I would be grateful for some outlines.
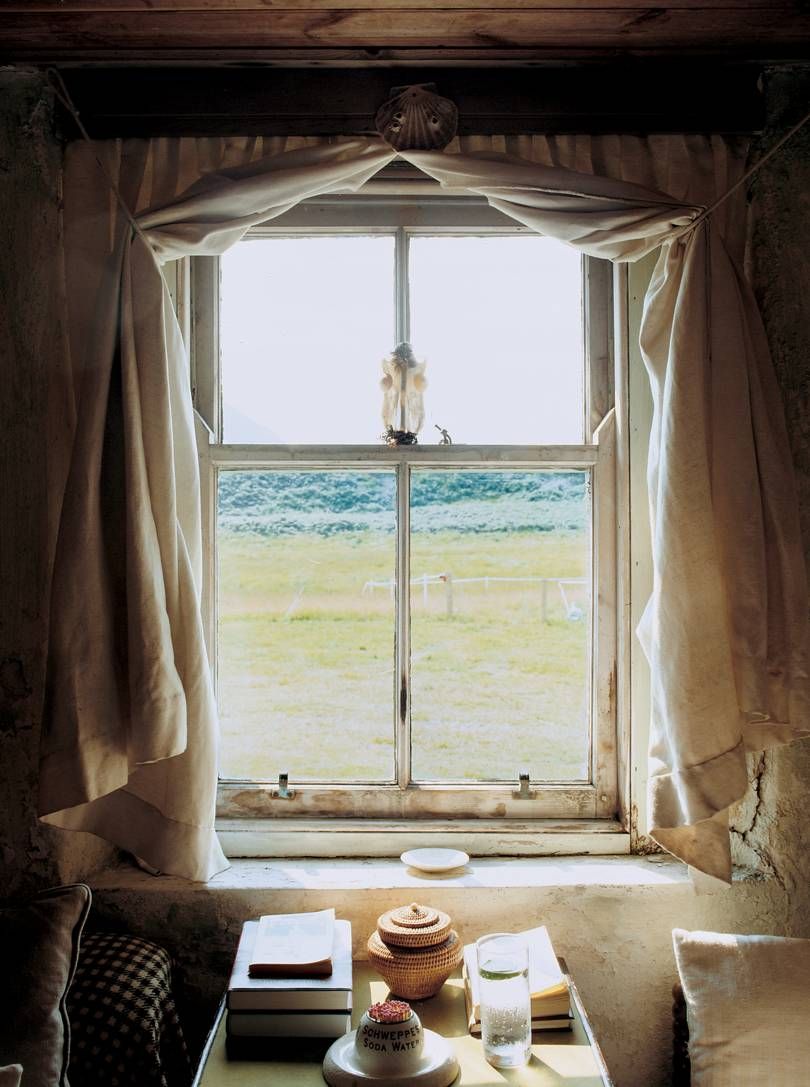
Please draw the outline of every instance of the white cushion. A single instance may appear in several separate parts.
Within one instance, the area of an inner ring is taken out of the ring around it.
[[[673,933],[675,956],[686,1000],[693,1087],[791,1087],[810,1082],[810,940],[765,936],[745,936],[675,929]]]

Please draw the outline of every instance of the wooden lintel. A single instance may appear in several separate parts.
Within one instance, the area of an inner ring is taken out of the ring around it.
[[[639,61],[582,68],[522,69],[431,68],[377,69],[68,69],[61,73],[90,133],[96,137],[174,135],[317,135],[354,134],[372,131],[375,112],[394,84],[432,82],[459,107],[459,134],[523,133],[694,132],[751,133],[762,124],[762,99],[758,88],[759,68],[755,65],[709,65]],[[62,128],[67,139],[76,135],[75,126],[65,118]]]

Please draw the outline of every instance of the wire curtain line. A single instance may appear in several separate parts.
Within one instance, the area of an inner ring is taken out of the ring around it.
[[[680,238],[695,229],[752,177],[792,139],[810,120],[809,111],[782,137],[750,167],[712,203],[697,215],[675,238]],[[48,69],[48,76],[55,95],[72,116],[82,136],[91,145],[93,141],[84,125],[79,112],[63,81],[61,74],[55,69]],[[96,160],[134,231],[146,240],[137,220],[123,200],[119,190],[104,163],[98,157]]]
[[[702,212],[682,233],[684,234],[697,227],[732,196],[743,184],[752,177],[786,145],[810,120],[810,112],[808,112],[798,122],[749,168],[745,172],[740,178],[727,188],[725,192]]]
[[[40,813],[49,823],[98,833],[164,871],[204,880],[225,863],[212,828],[216,785],[216,716],[200,616],[201,548],[197,456],[185,350],[159,264],[187,254],[221,254],[248,230],[315,194],[355,191],[397,156],[447,187],[466,189],[532,229],[602,258],[627,262],[661,249],[645,302],[640,345],[652,386],[654,410],[648,475],[655,583],[639,632],[651,666],[652,704],[649,823],[657,842],[701,871],[730,879],[727,809],[747,790],[746,751],[806,735],[810,704],[807,686],[807,590],[791,461],[781,402],[756,305],[725,232],[739,238],[739,213],[707,216],[721,192],[739,190],[743,167],[720,140],[667,141],[680,198],[625,178],[662,176],[661,142],[590,138],[591,167],[564,138],[537,150],[541,161],[488,150],[395,153],[380,140],[357,137],[331,141],[268,141],[273,153],[264,155],[260,141],[192,141],[89,142],[69,149],[65,185],[65,259],[78,418],[54,564],[47,690],[40,775]],[[610,159],[610,176],[594,167]]]
[[[64,83],[61,74],[55,69],[48,69],[48,78],[56,97],[71,115],[83,139],[92,147],[93,139],[86,130],[78,110]],[[94,156],[101,172],[105,178],[121,209],[135,233],[148,245],[148,240],[117,186],[105,164],[99,156]]]

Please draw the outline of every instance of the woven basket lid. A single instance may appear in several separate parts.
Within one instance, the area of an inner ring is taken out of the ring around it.
[[[460,963],[463,955],[463,947],[455,930],[450,929],[445,939],[434,945],[403,947],[384,941],[378,932],[373,932],[367,942],[370,961],[378,968],[380,964],[387,965],[395,965],[404,969],[422,972],[435,967],[448,965],[452,967]]]
[[[386,912],[378,918],[377,926],[380,937],[386,943],[402,947],[427,947],[440,943],[447,938],[452,920],[448,914],[429,906],[423,906],[414,902],[407,906],[402,906]]]

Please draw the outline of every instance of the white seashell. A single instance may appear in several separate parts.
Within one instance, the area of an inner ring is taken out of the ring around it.
[[[453,102],[436,94],[434,83],[392,88],[391,96],[378,110],[375,119],[377,131],[388,144],[397,150],[434,150],[444,148],[456,135],[458,119],[458,110]]]

